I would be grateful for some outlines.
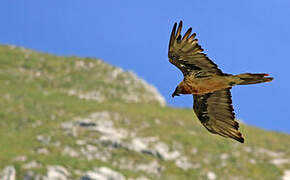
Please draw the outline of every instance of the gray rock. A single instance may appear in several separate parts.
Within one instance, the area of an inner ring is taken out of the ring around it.
[[[130,144],[125,145],[127,148],[134,151],[152,155],[165,160],[174,160],[180,156],[180,154],[179,152],[175,150],[173,151],[169,151],[169,148],[167,144],[163,142],[158,142],[157,143],[158,139],[157,137],[149,137],[145,138],[135,137],[137,138],[133,138]]]
[[[115,144],[120,144],[122,139],[126,138],[128,136],[128,132],[126,130],[119,128],[115,128],[114,125],[113,121],[107,116],[111,116],[107,113],[109,112],[102,112],[102,114],[98,113],[96,114],[92,114],[91,117],[96,120],[97,119],[99,120],[95,121],[96,125],[96,126],[91,129],[98,132],[101,134],[100,140],[103,141],[109,141],[117,143]]]
[[[258,154],[262,154],[261,153],[266,155],[270,157],[276,158],[280,158],[285,155],[283,152],[277,152],[262,148],[258,148],[255,150]]]
[[[149,149],[149,145],[152,141],[153,142],[157,141],[157,138],[153,137],[149,138],[145,138],[135,137],[137,138],[133,138],[130,144],[127,145],[129,149],[130,149],[137,152],[152,151]],[[153,150],[152,153],[153,154],[154,154]]]
[[[123,70],[120,68],[116,67],[111,73],[110,75],[111,75],[112,80],[116,79],[119,75],[123,73]]]
[[[14,158],[13,161],[18,162],[23,162],[27,160],[27,157],[25,156],[18,156]]]
[[[24,180],[33,180],[35,175],[36,174],[32,171],[27,171],[24,176],[23,179]]]
[[[42,176],[39,174],[37,174],[32,171],[27,171],[24,175],[23,180],[42,180]]]
[[[61,128],[65,131],[65,133],[74,137],[77,137],[78,133],[77,135],[77,130],[78,126],[76,125],[75,124],[73,121],[67,121],[69,122],[65,122],[61,124]]]
[[[70,175],[70,174],[63,166],[55,165],[53,166],[48,166],[47,169],[47,175],[43,177],[43,180],[68,180],[68,178]]]
[[[155,146],[155,149],[157,152],[163,159],[168,160],[173,160],[180,156],[180,153],[177,151],[175,151],[169,152],[169,148],[168,145],[162,142],[158,142]]]
[[[224,160],[228,159],[229,155],[225,153],[224,153],[220,155],[220,159],[223,160]]]
[[[81,155],[87,158],[88,162],[89,161],[96,159],[100,160],[104,162],[108,161],[108,159],[110,159],[112,155],[111,156],[111,152],[107,150],[108,151],[104,151],[96,150],[98,149],[94,146],[89,146],[85,147],[81,147],[80,150]],[[93,148],[91,147],[95,147],[95,149]]]
[[[49,144],[51,140],[51,137],[49,136],[37,135],[36,139],[40,142],[44,144]]]
[[[94,63],[90,62],[80,59],[81,60],[75,61],[75,68],[77,69],[81,69],[88,70],[94,67],[96,65]]]
[[[42,121],[39,120],[37,121],[36,122],[31,124],[31,127],[35,128],[42,125]]]
[[[253,148],[248,146],[245,146],[244,149],[245,152],[250,153],[253,151]]]
[[[79,177],[81,177],[84,173],[84,172],[78,169],[74,170],[73,173]]]
[[[210,171],[207,173],[207,176],[208,180],[215,180],[217,177],[215,173]]]
[[[160,124],[161,122],[161,120],[157,118],[155,118],[154,121],[155,124]]]
[[[61,142],[58,140],[56,141],[51,143],[52,145],[56,147],[60,147],[61,146]]]
[[[86,144],[87,143],[86,140],[77,140],[76,143],[77,145],[81,146]]]
[[[23,169],[27,169],[38,168],[42,166],[41,164],[35,161],[30,161],[32,162],[27,163],[22,166]]]
[[[137,179],[131,178],[127,179],[129,180],[151,180],[146,177],[142,176],[140,177],[135,178]]]
[[[277,166],[283,165],[286,164],[290,164],[290,159],[282,158],[275,158],[277,159],[272,159],[271,162],[272,163]]]
[[[83,180],[125,180],[125,177],[121,174],[118,172],[114,171],[111,169],[107,167],[102,167],[98,168],[93,169],[95,170],[89,171],[80,179]]]
[[[191,151],[192,154],[197,154],[198,150],[197,148],[193,148]]]
[[[80,153],[74,149],[68,146],[65,146],[65,147],[62,152],[63,155],[67,155],[73,157],[79,157]]]
[[[133,161],[125,157],[120,158],[118,161],[115,161],[111,164],[114,166],[116,166],[120,168],[121,169],[125,169],[134,171],[135,169],[135,165]]]
[[[48,149],[44,147],[39,147],[41,148],[36,148],[35,151],[36,153],[41,154],[45,154],[45,155],[49,154],[49,150]]]
[[[99,133],[100,133],[100,141],[104,142],[105,144],[109,142],[114,145],[114,146],[119,147],[121,143],[121,140],[127,137],[129,133],[125,130],[120,128],[115,128],[114,125],[113,121],[120,119],[119,114],[111,112],[103,111],[104,112],[99,112],[93,113],[89,116],[85,118],[76,118],[75,120],[68,122],[62,123],[61,126],[68,134],[73,134],[71,135],[77,136],[77,132],[79,128],[84,128],[91,131],[95,131]]]
[[[96,91],[84,92],[71,89],[72,90],[70,90],[66,93],[71,96],[76,96],[81,99],[89,100],[93,100],[99,102],[103,102],[105,100],[105,96],[104,95],[102,92]]]
[[[255,159],[251,158],[250,157],[249,162],[252,164],[256,164],[257,163]]]
[[[8,167],[4,168],[5,169],[1,172],[0,177],[1,180],[15,180],[16,178],[16,171],[14,167],[15,166],[6,166]]]
[[[86,148],[89,152],[96,152],[98,149],[96,146],[89,144],[88,145],[87,143]]]
[[[195,166],[191,163],[188,161],[187,157],[183,156],[179,158],[175,161],[176,166],[177,166],[182,169],[184,170],[193,169],[191,168],[196,168],[196,164]]]
[[[70,122],[65,122],[61,124],[61,128],[66,131],[71,131],[74,127],[75,129],[75,127],[74,123],[73,123],[69,121]]]
[[[285,170],[283,175],[281,179],[282,180],[290,180],[290,170]]]
[[[136,165],[136,169],[147,173],[149,174],[153,174],[158,175],[165,169],[156,161],[152,161],[151,163],[147,164],[138,164]]]
[[[158,138],[156,137],[134,137],[131,142],[127,144],[123,145],[127,148],[134,151],[146,154],[152,155],[157,157],[162,158],[155,148],[149,148],[154,145],[153,143],[158,141]]]

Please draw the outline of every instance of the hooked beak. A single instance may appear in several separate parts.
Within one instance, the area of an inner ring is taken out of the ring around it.
[[[172,98],[174,98],[174,96],[179,96],[181,95],[175,92],[173,93],[172,94]]]
[[[175,90],[172,94],[172,98],[174,98],[174,96],[180,96],[180,92],[181,94],[180,89],[178,86],[177,86]]]

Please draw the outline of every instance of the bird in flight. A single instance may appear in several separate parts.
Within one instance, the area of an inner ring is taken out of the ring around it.
[[[192,94],[194,101],[193,109],[198,118],[203,125],[209,132],[234,139],[242,143],[244,142],[244,139],[239,131],[239,123],[235,120],[235,116],[232,104],[230,89],[236,85],[244,85],[261,83],[265,82],[269,82],[274,79],[267,74],[261,73],[247,73],[236,75],[228,74],[224,73],[218,68],[216,64],[209,59],[206,54],[202,53],[204,51],[199,44],[195,33],[191,34],[193,28],[189,28],[183,36],[181,35],[182,25],[182,20],[179,24],[175,23],[172,30],[170,38],[168,54],[169,61],[183,72],[184,78],[182,82],[178,85],[172,95],[172,97],[182,94]]]

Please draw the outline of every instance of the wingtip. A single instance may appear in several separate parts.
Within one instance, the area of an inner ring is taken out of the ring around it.
[[[268,76],[264,78],[267,78],[267,82],[272,82],[270,81],[274,80],[274,77],[269,77],[270,75],[269,74],[265,74],[265,76]]]
[[[244,143],[244,138],[242,137],[240,137],[235,140],[239,141],[237,142]]]
[[[177,28],[176,36],[178,38],[181,32],[182,26],[183,26],[183,22],[184,21],[180,20],[178,26],[178,27],[177,27],[177,23],[176,21],[174,24],[172,33],[176,34],[175,33],[176,29],[176,26]]]
[[[173,28],[175,29],[177,26],[177,22],[175,22]]]
[[[274,80],[274,78],[272,77],[267,77],[268,81],[267,79],[267,82],[270,82]]]
[[[174,25],[175,28],[177,25],[182,26],[183,25],[183,21],[181,19],[179,22],[175,22]]]
[[[183,25],[183,21],[181,19],[178,26],[178,30],[179,28],[181,30]]]
[[[235,139],[241,143],[244,143],[244,138],[242,136],[241,132],[238,132],[238,137],[239,138]]]

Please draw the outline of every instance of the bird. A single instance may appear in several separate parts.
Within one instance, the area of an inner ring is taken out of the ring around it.
[[[196,37],[196,33],[192,33],[192,28],[190,27],[182,37],[181,33],[183,24],[181,20],[177,28],[177,22],[175,22],[170,36],[168,54],[169,62],[177,67],[183,74],[183,79],[177,86],[172,94],[172,97],[183,95],[193,95],[193,109],[198,119],[209,132],[225,137],[233,139],[241,143],[244,143],[244,138],[239,129],[239,124],[235,119],[235,115],[232,103],[231,88],[237,85],[244,85],[268,82],[272,81],[274,77],[269,77],[269,74],[263,73],[246,73],[235,75],[224,73],[217,66],[203,51],[202,47],[198,44],[198,40]]]

